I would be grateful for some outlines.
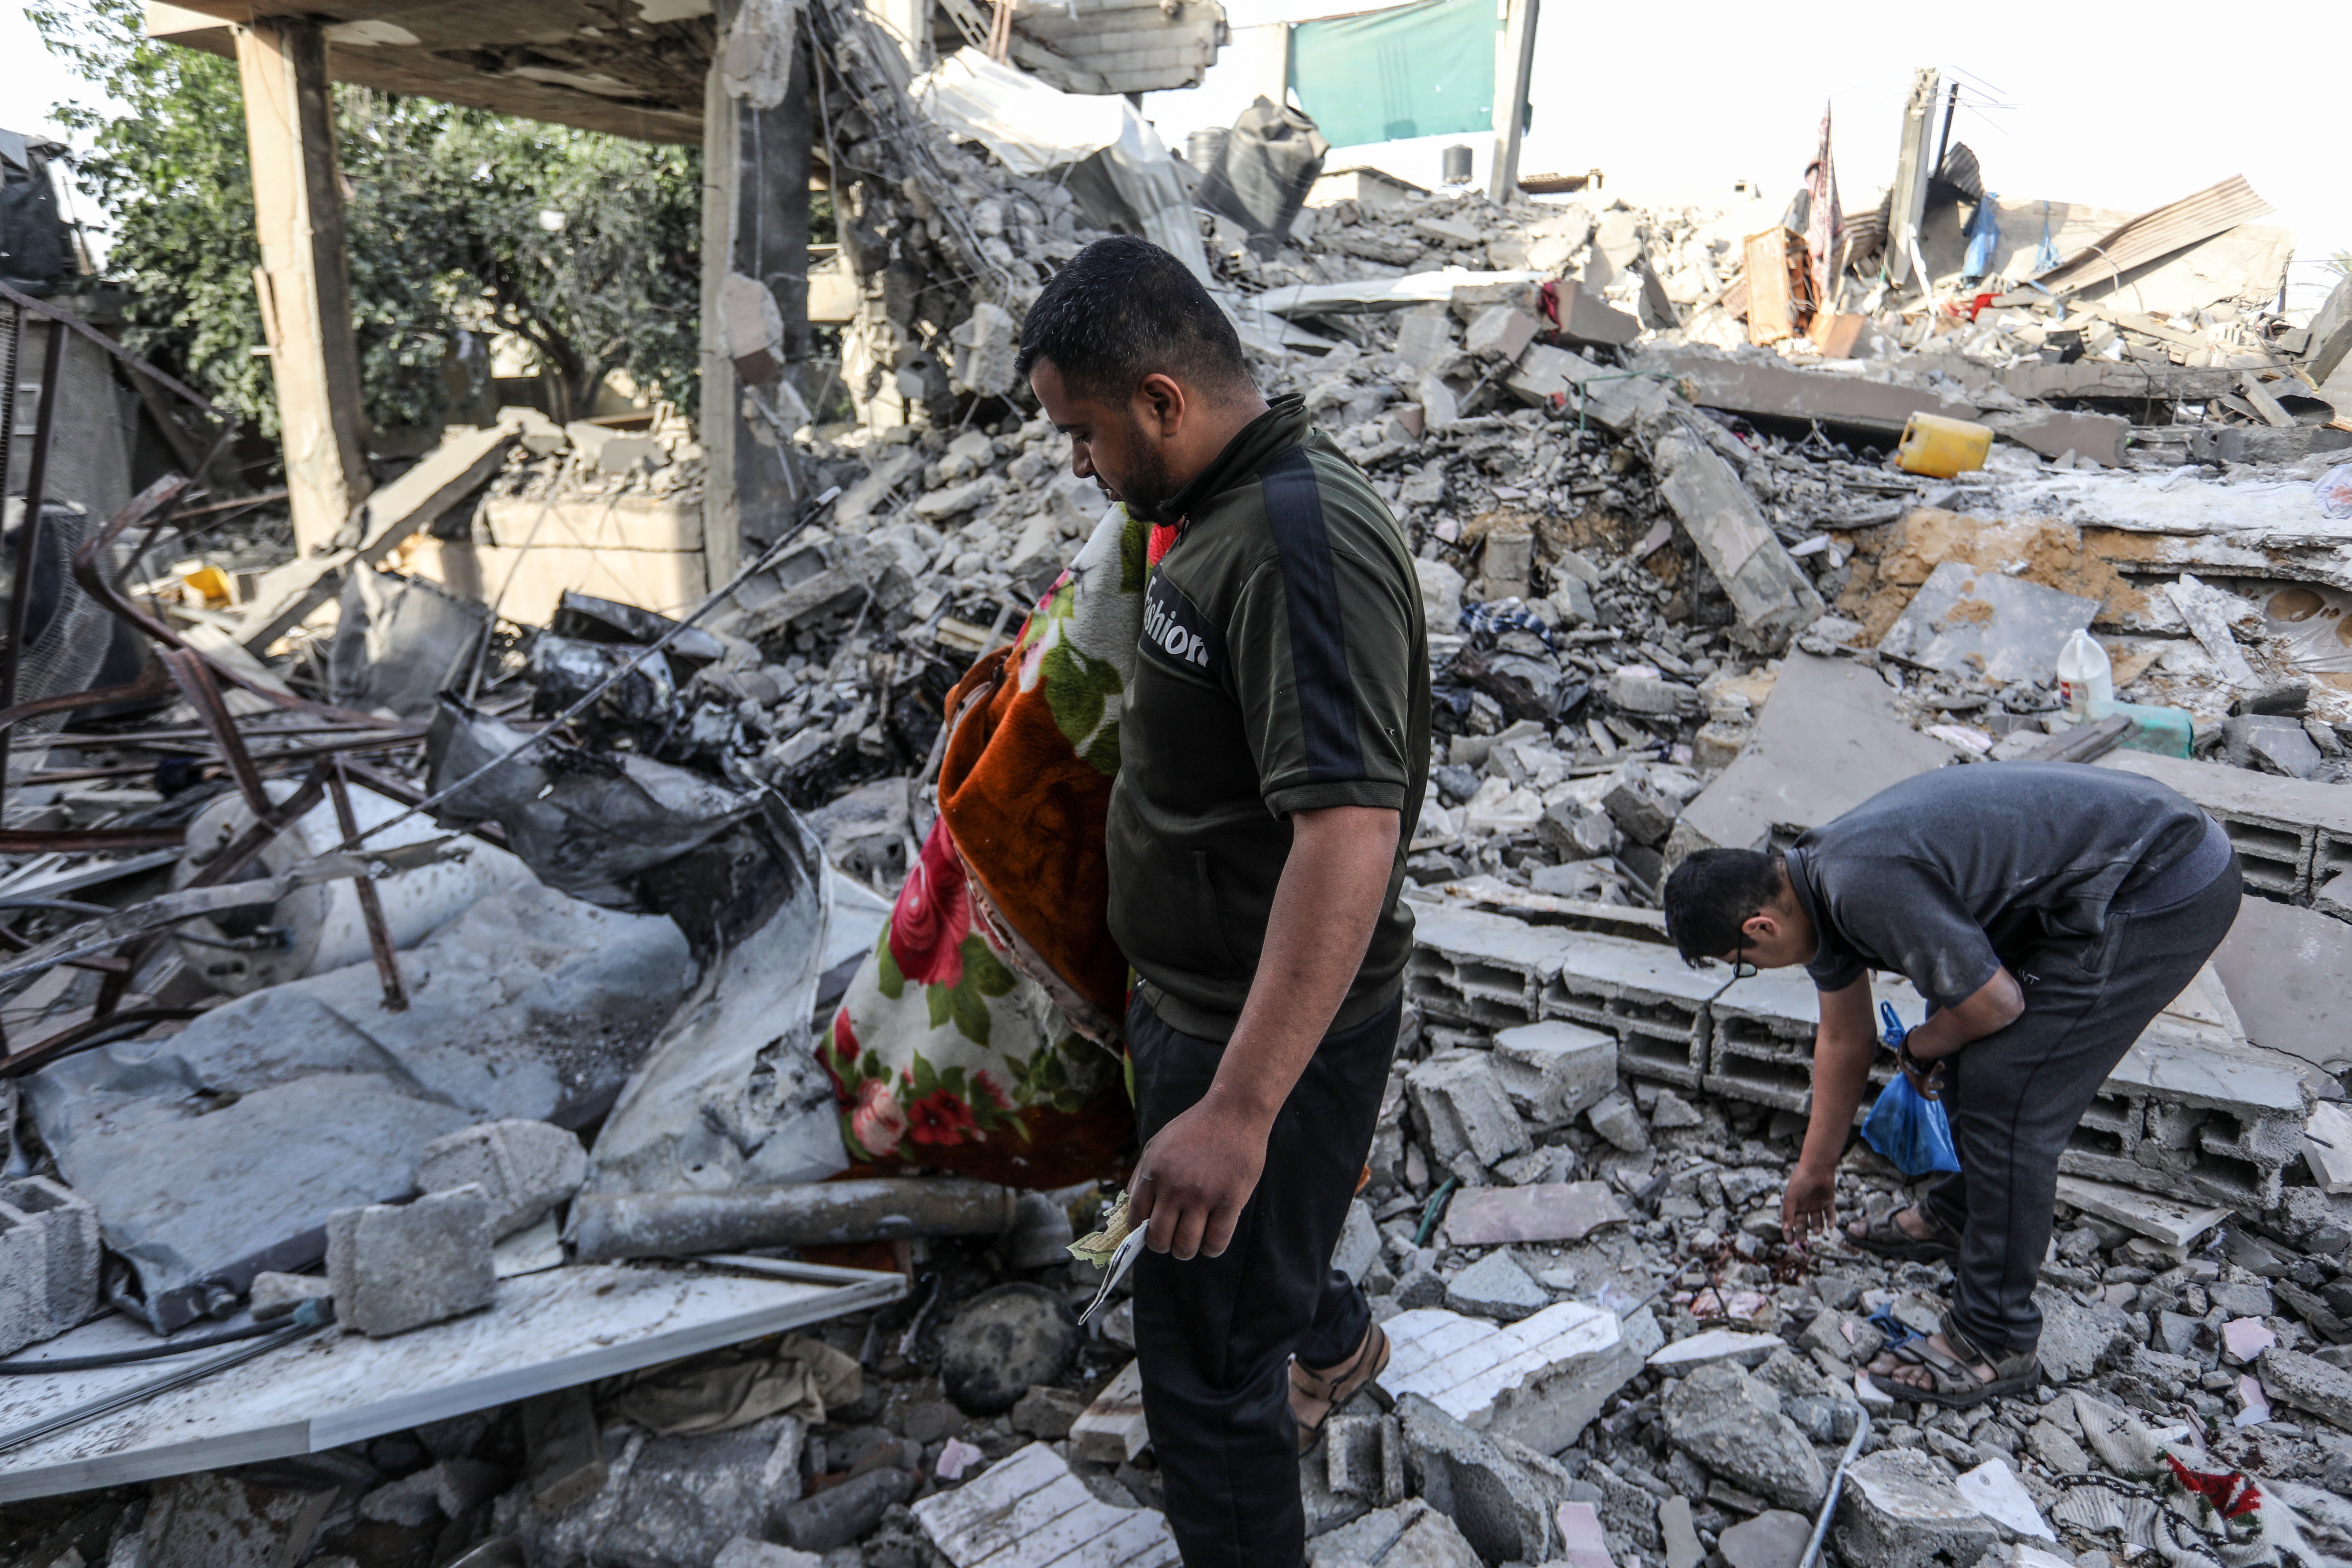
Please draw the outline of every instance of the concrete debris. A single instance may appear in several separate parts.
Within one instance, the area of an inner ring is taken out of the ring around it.
[[[1663,1405],[1670,1441],[1708,1469],[1785,1506],[1810,1511],[1818,1508],[1826,1494],[1827,1474],[1803,1432],[1781,1412],[1780,1396],[1774,1387],[1718,1361],[1696,1369],[1682,1380]]]
[[[1139,1363],[1130,1361],[1068,1426],[1071,1454],[1077,1458],[1108,1464],[1132,1463],[1149,1447],[1150,1436],[1144,1414]]]
[[[470,1184],[480,1187],[490,1205],[493,1236],[501,1239],[524,1229],[575,1194],[587,1177],[587,1155],[574,1134],[544,1122],[512,1119],[477,1125],[426,1144],[418,1161],[417,1186],[426,1193],[441,1192]]]
[[[939,1492],[916,1503],[913,1510],[930,1543],[956,1568],[1046,1568],[1056,1563],[1099,1563],[1116,1568],[1157,1568],[1179,1561],[1174,1543],[1159,1512],[1104,1502],[1045,1444],[1032,1444],[1012,1453],[956,1490]]]
[[[1890,1447],[1863,1458],[1848,1471],[1832,1538],[1847,1561],[1895,1568],[1933,1568],[1937,1564],[1975,1562],[1999,1543],[1999,1530],[1960,1492],[1950,1471],[1937,1458],[1916,1449]]]
[[[1418,1394],[1407,1394],[1398,1404],[1407,1480],[1420,1497],[1448,1517],[1485,1561],[1538,1563],[1549,1559],[1553,1538],[1550,1511],[1555,1500],[1545,1486],[1491,1436],[1473,1430]]]
[[[1391,1363],[1381,1382],[1396,1396],[1420,1393],[1448,1415],[1476,1430],[1511,1438],[1544,1453],[1559,1453],[1598,1414],[1604,1402],[1635,1374],[1659,1332],[1646,1312],[1622,1321],[1612,1311],[1571,1301],[1558,1303],[1502,1327],[1444,1310],[1427,1309],[1401,1313],[1385,1325],[1391,1345]]]
[[[328,1218],[327,1265],[339,1324],[376,1338],[401,1333],[485,1307],[495,1295],[491,1203],[480,1185],[471,1184],[427,1194],[406,1205],[380,1205],[336,1213]]]

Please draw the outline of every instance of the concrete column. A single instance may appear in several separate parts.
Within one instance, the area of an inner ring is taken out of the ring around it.
[[[807,47],[792,9],[768,0],[732,0],[720,10],[721,39],[705,92],[701,438],[707,453],[704,541],[709,582],[715,590],[739,569],[745,534],[770,540],[789,520],[805,488],[788,437],[808,418],[801,381],[811,339],[807,320],[807,262],[812,117]]]
[[[1529,92],[1534,46],[1540,0],[1503,0],[1506,9],[1504,28],[1497,34],[1495,117],[1496,142],[1490,168],[1489,197],[1499,204],[1517,196],[1522,139]]]
[[[341,185],[336,163],[332,112],[320,26],[312,21],[286,17],[235,29],[262,262],[255,279],[271,356],[297,548],[306,554],[327,549],[372,488],[365,463],[358,357],[352,329]]]

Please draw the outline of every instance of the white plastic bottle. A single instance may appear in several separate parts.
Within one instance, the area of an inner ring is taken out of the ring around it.
[[[2085,631],[2079,628],[2072,634],[2058,656],[2055,667],[2066,709],[2079,721],[2089,721],[2096,706],[2114,702],[2114,692],[2111,664],[2102,646]]]

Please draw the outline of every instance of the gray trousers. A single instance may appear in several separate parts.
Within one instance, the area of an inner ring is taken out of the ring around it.
[[[2012,1353],[2038,1345],[2042,1316],[2032,1299],[2052,1234],[2059,1156],[2098,1090],[2151,1020],[2179,994],[2226,936],[2243,897],[2241,868],[2234,853],[2226,870],[2204,889],[2164,909],[2111,912],[2103,936],[2087,942],[2054,942],[2004,958],[2024,992],[2025,1012],[2010,1026],[1969,1044],[1947,1060],[1944,1098],[1963,1169],[1933,1187],[1923,1205],[1930,1216],[1960,1235],[1952,1313],[1959,1329],[1987,1355]]]

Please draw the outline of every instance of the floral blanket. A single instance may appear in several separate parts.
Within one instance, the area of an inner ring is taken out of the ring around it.
[[[850,1158],[866,1172],[921,1164],[1027,1188],[1050,1188],[1109,1174],[1133,1131],[1119,1026],[1128,972],[1108,930],[1104,825],[1118,761],[1119,709],[1138,657],[1149,531],[1113,506],[1008,647],[976,662],[950,697],[939,786],[940,815],[905,883],[873,956],[860,970],[815,1048],[832,1076]]]

